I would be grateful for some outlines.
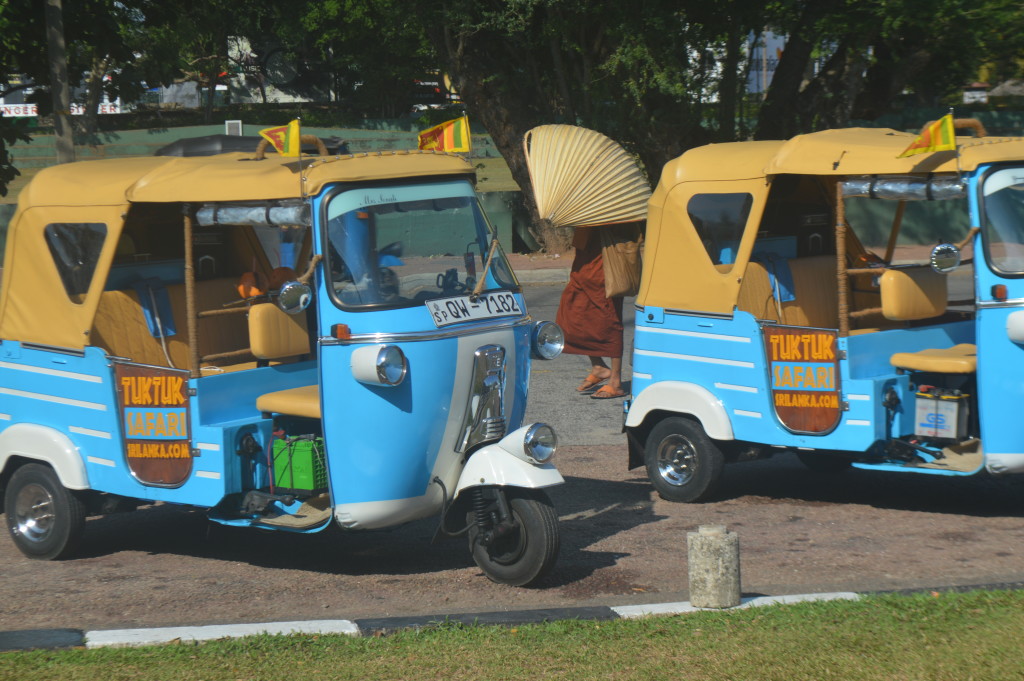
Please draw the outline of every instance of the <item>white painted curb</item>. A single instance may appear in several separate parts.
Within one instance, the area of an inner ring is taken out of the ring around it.
[[[358,626],[350,620],[317,620],[311,621],[280,622],[159,628],[104,630],[86,632],[85,639],[87,648],[114,647],[131,647],[166,644],[176,642],[205,641],[265,634],[344,634],[356,636],[361,635]]]
[[[718,609],[694,607],[688,602],[667,603],[625,606],[611,606],[611,610],[615,612],[620,618],[628,619],[654,615],[665,615],[689,613],[707,610],[718,612],[737,609],[777,604],[789,604],[803,602],[839,600],[856,600],[860,598],[859,594],[851,592],[834,592],[828,593],[775,596],[750,597],[742,599],[740,605],[734,608]]]

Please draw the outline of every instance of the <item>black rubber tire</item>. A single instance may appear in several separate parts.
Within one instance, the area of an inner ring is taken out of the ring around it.
[[[471,526],[469,537],[470,549],[475,562],[493,582],[514,586],[530,586],[535,584],[549,573],[556,562],[560,545],[560,541],[557,515],[546,493],[540,490],[521,488],[506,488],[504,492],[518,528],[486,547],[478,541],[479,533],[475,525]]]
[[[801,463],[812,472],[826,474],[836,474],[848,470],[852,464],[852,460],[844,457],[822,453],[797,452],[796,454]]]
[[[646,441],[644,456],[648,478],[661,497],[669,501],[685,503],[700,502],[708,499],[717,491],[725,461],[722,451],[707,434],[697,421],[682,417],[669,417],[656,424],[652,429]]]
[[[38,464],[26,464],[17,469],[6,486],[4,508],[7,527],[10,535],[16,546],[28,557],[41,560],[57,560],[71,556],[80,544],[84,531],[86,508],[74,494],[63,486],[53,469],[46,465]]]

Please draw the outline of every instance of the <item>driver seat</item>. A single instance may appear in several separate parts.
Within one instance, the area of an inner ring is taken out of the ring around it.
[[[948,295],[946,275],[936,272],[929,267],[914,267],[888,270],[881,275],[879,283],[883,316],[890,320],[911,321],[940,316],[946,312]],[[977,349],[975,344],[964,343],[945,348],[931,348],[913,352],[900,352],[890,355],[890,364],[897,368],[915,371],[949,374],[968,374],[976,372],[977,360]]]
[[[310,350],[310,342],[305,314],[290,315],[271,303],[261,303],[252,306],[249,311],[249,330],[251,351],[260,364],[266,365],[270,360],[281,360],[308,354]],[[261,394],[256,400],[256,408],[266,414],[274,413],[320,419],[321,413],[318,384]]]

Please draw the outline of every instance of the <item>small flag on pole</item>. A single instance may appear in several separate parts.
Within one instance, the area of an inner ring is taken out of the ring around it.
[[[259,134],[271,144],[281,156],[292,157],[298,157],[300,154],[300,124],[298,119],[297,119],[284,126],[260,130]]]
[[[914,142],[909,145],[897,158],[903,158],[917,154],[948,150],[956,150],[955,128],[952,114],[947,114],[924,129]]]
[[[467,116],[445,122],[427,129],[419,133],[419,150],[433,150],[453,152],[469,152],[471,148],[470,130]]]

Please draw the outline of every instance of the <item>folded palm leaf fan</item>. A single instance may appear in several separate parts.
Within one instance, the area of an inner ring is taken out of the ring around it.
[[[617,143],[597,131],[569,125],[544,125],[532,129],[524,135],[524,150],[539,215],[556,227],[576,227],[633,222],[645,220],[651,191],[649,184],[632,157]]]

